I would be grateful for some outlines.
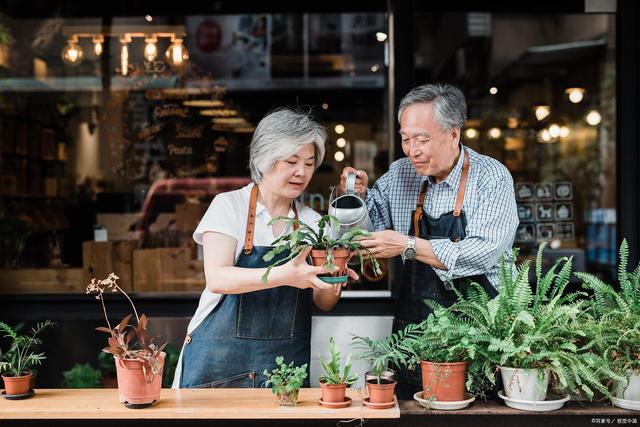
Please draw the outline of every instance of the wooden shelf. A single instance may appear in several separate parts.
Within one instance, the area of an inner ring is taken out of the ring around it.
[[[363,389],[349,389],[346,394],[354,400],[350,407],[341,409],[327,409],[318,404],[321,393],[320,388],[309,388],[300,390],[299,401],[297,407],[281,407],[270,389],[162,389],[160,401],[152,408],[134,410],[129,409],[119,402],[117,389],[36,389],[36,395],[32,398],[18,401],[0,400],[0,420],[24,420],[45,419],[72,420],[95,419],[136,419],[140,418],[161,420],[178,419],[276,420],[319,419],[396,419],[400,417],[400,411],[397,404],[391,409],[370,409],[362,405]]]

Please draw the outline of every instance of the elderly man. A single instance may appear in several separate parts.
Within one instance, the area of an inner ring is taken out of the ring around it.
[[[431,298],[448,307],[455,301],[454,286],[459,289],[469,280],[479,283],[493,296],[497,295],[499,260],[512,246],[518,222],[512,177],[506,167],[496,160],[480,154],[461,144],[461,134],[466,118],[466,102],[461,90],[447,84],[430,84],[414,88],[401,101],[398,114],[403,153],[407,156],[392,163],[388,172],[379,178],[371,189],[367,189],[368,178],[365,172],[348,167],[342,173],[343,188],[349,173],[357,173],[356,190],[365,196],[371,219],[376,231],[362,243],[378,257],[391,258],[400,255],[403,262],[397,296],[393,329],[398,331],[408,324],[423,321],[431,311],[422,301]],[[419,373],[402,371],[398,373],[398,397],[411,400],[413,393],[421,389]]]

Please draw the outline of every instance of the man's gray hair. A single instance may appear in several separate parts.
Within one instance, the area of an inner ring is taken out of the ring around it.
[[[444,131],[448,131],[454,128],[463,128],[466,120],[467,107],[464,94],[455,86],[448,84],[436,83],[438,84],[427,84],[413,88],[400,102],[398,113],[398,122],[404,110],[411,105],[422,103],[429,103],[433,102],[434,118],[437,126]]]
[[[325,154],[325,143],[327,136],[326,129],[313,118],[310,110],[304,111],[299,109],[281,108],[268,114],[259,122],[253,135],[250,147],[250,156],[249,165],[252,178],[255,183],[259,183],[264,173],[268,172],[274,165],[276,161],[282,160],[294,154],[303,146],[309,143],[314,143],[315,155],[314,161],[316,169],[321,164]]]

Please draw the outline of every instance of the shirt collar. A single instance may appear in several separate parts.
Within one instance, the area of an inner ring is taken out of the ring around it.
[[[456,163],[454,167],[445,180],[439,184],[446,184],[453,189],[457,189],[459,185],[462,173],[463,166],[464,162],[464,151],[466,148],[460,143],[460,154]],[[433,185],[437,185],[435,177],[431,176],[422,177],[422,183],[428,180],[429,184]]]

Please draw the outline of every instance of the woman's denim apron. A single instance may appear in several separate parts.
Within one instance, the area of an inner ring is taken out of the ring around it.
[[[426,299],[432,299],[447,307],[452,305],[456,300],[456,296],[450,285],[440,279],[431,266],[416,260],[406,260],[402,269],[400,287],[396,303],[393,327],[394,332],[402,329],[410,323],[418,323],[426,319],[432,311],[422,302]],[[464,151],[464,162],[457,196],[455,209],[436,218],[424,213],[423,208],[426,191],[426,181],[419,195],[416,209],[412,213],[412,218],[409,234],[424,239],[437,239],[448,238],[456,242],[466,238],[466,220],[465,213],[461,210],[468,176],[469,158],[467,151]],[[414,372],[401,368],[396,375],[398,383],[396,391],[398,398],[407,400],[412,399],[415,392],[422,390],[422,382],[419,364]],[[453,286],[460,290],[469,280],[481,284],[492,298],[498,294],[485,275],[480,275],[453,280]]]
[[[275,358],[282,355],[287,363],[293,361],[297,367],[310,361],[310,346],[312,303],[312,290],[285,286],[239,294],[224,294],[222,299],[200,325],[185,338],[180,388],[245,387],[261,387],[265,381],[263,371],[275,368]],[[262,258],[272,248],[267,246],[252,246],[258,186],[254,185],[251,195],[244,249],[234,266],[246,268],[265,268],[276,260],[265,262]],[[293,208],[297,218],[294,201]],[[308,379],[304,386],[308,386]]]

